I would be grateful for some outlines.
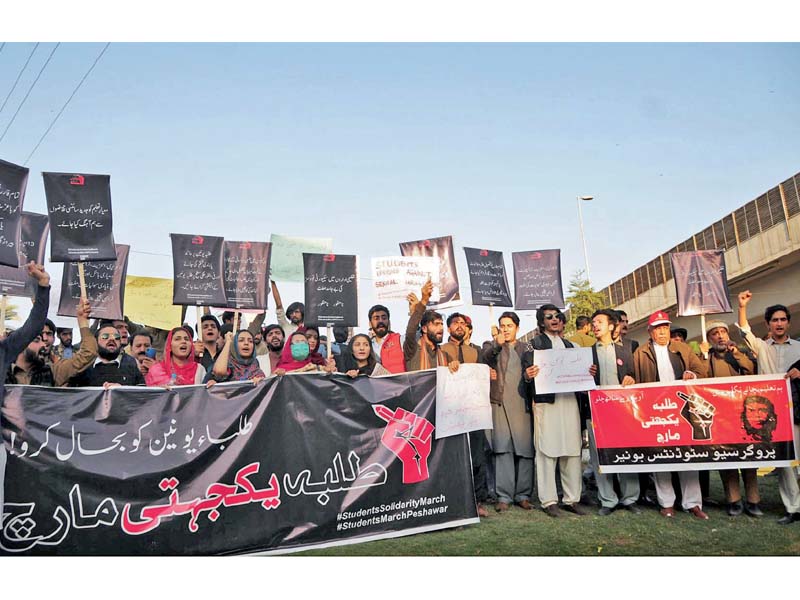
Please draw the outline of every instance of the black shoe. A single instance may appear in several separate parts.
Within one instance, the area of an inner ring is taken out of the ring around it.
[[[743,513],[744,507],[743,509],[743,504],[740,499],[739,501],[728,503],[726,511],[729,516],[734,517],[739,516]]]
[[[781,525],[787,525],[792,523],[796,521],[800,521],[800,513],[786,513],[783,517],[777,520],[777,523]]]
[[[588,514],[587,510],[578,504],[577,503],[573,504],[564,504],[564,510],[571,512],[579,516],[584,516]]]
[[[543,511],[550,517],[561,517],[562,513],[561,512],[556,504],[552,504],[545,507],[543,507]]]
[[[598,515],[601,516],[607,516],[611,514],[615,510],[614,508],[602,506],[598,511]]]
[[[720,507],[721,503],[714,500],[710,498],[703,498],[702,500],[702,504],[703,506],[712,507]]]
[[[635,503],[631,503],[633,504],[623,505],[624,509],[634,514],[638,515],[642,513],[642,511]]]
[[[756,518],[761,518],[764,514],[760,508],[759,504],[755,503],[745,502],[744,507],[744,511],[747,515]]]

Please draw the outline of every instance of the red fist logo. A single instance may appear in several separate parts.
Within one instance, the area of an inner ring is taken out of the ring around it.
[[[427,480],[429,476],[427,460],[431,453],[433,425],[427,420],[402,408],[398,408],[394,411],[383,405],[374,405],[373,409],[377,416],[386,421],[387,425],[383,431],[381,441],[384,446],[390,450],[401,460],[403,468],[402,480],[404,484],[415,483]]]

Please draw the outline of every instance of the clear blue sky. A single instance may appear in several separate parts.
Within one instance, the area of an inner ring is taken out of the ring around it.
[[[214,234],[233,239],[268,240],[270,233],[333,237],[338,254],[360,254],[363,275],[368,275],[369,257],[398,254],[397,242],[453,234],[466,312],[475,315],[479,328],[488,329],[487,308],[471,308],[462,245],[503,250],[510,269],[510,251],[561,248],[565,283],[583,263],[576,213],[576,194],[593,194],[597,200],[583,205],[593,284],[600,289],[800,170],[800,46],[796,44],[342,44],[135,44],[113,43],[28,165],[32,172],[25,209],[46,212],[40,170],[111,173],[115,240],[133,246],[129,274],[172,277],[171,259],[134,252],[170,253],[169,232]],[[103,44],[61,44],[0,146],[0,158],[21,164],[100,50]],[[33,45],[14,42],[0,51],[0,103],[5,98]],[[54,44],[42,43],[0,117],[1,134]],[[370,281],[363,281],[362,315],[372,303]],[[299,285],[285,285],[284,300],[302,299]],[[533,327],[533,314],[524,317],[523,330]],[[60,277],[61,265],[50,265],[51,272]],[[406,324],[400,311],[394,328]]]

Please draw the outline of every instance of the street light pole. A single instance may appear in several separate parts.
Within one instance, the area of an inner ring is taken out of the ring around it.
[[[579,220],[580,230],[583,247],[585,261],[586,273],[586,277],[587,281],[590,281],[589,266],[588,255],[583,225],[581,205],[581,201],[591,201],[593,198],[593,196],[577,196],[577,200]]]

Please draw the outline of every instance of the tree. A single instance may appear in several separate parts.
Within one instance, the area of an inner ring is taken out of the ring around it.
[[[571,335],[575,333],[575,317],[583,315],[590,317],[596,310],[610,307],[608,297],[601,292],[594,291],[588,279],[586,279],[584,270],[577,270],[573,276],[569,284],[566,301],[569,308],[569,313],[570,317],[566,326],[565,332],[567,336]]]

